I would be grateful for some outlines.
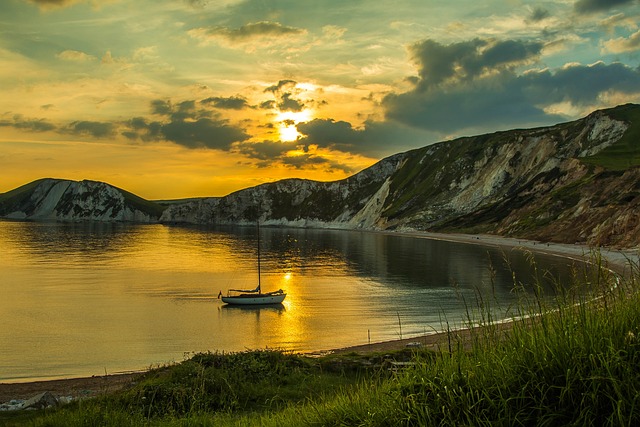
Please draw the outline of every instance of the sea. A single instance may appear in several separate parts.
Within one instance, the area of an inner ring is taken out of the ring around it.
[[[521,315],[523,303],[540,290],[552,298],[558,284],[567,282],[577,267],[568,258],[452,242],[402,234],[361,231],[259,227],[259,240],[257,227],[210,227],[93,223],[22,222],[1,220],[0,225],[0,382],[15,382],[131,372],[178,362],[200,352],[233,352],[267,349],[301,352],[320,352],[349,346],[419,336],[484,321]],[[257,286],[258,243],[261,256],[261,283],[263,291],[283,289],[288,294],[282,306],[243,308],[224,305],[217,296],[231,288],[252,289]]]

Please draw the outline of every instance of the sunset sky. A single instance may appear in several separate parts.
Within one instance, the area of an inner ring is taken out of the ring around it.
[[[222,196],[235,190],[288,177],[328,180],[342,179],[386,156],[443,140],[506,129],[549,125],[578,118],[596,109],[640,100],[640,2],[636,0],[565,0],[543,1],[499,0],[417,0],[396,2],[327,0],[1,0],[0,11],[0,193],[42,177],[102,180],[149,199]]]

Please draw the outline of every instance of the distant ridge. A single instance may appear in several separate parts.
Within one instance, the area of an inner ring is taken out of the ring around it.
[[[489,233],[548,241],[634,247],[640,243],[640,106],[632,103],[597,111],[579,120],[542,128],[506,131],[443,142],[389,157],[346,179],[333,182],[320,182],[301,179],[287,179],[238,191],[224,197],[187,199],[182,201],[150,202],[107,184],[91,181],[39,180],[0,195],[0,217],[17,219],[120,221],[203,224],[249,224],[259,219],[267,225],[356,229],[419,230]]]
[[[85,180],[81,181],[75,181],[45,178],[30,183],[8,192],[0,195],[0,216],[10,219],[74,221],[98,221],[157,222],[164,208],[157,204],[143,199],[131,193],[101,182]]]

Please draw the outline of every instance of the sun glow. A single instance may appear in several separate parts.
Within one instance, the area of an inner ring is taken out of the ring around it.
[[[297,131],[296,124],[309,121],[313,113],[309,110],[304,110],[299,112],[294,112],[290,111],[280,112],[276,118],[279,128],[280,139],[285,142],[295,141],[301,134]]]

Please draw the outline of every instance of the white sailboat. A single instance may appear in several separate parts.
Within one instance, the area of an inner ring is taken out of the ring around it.
[[[257,256],[258,260],[257,266],[258,270],[258,285],[254,290],[229,289],[226,296],[223,295],[221,290],[218,296],[224,303],[234,305],[243,305],[247,306],[266,305],[281,304],[284,300],[287,294],[281,289],[275,291],[264,293],[262,293],[261,286],[261,275],[260,252],[260,234],[259,221],[257,226],[258,244]]]

